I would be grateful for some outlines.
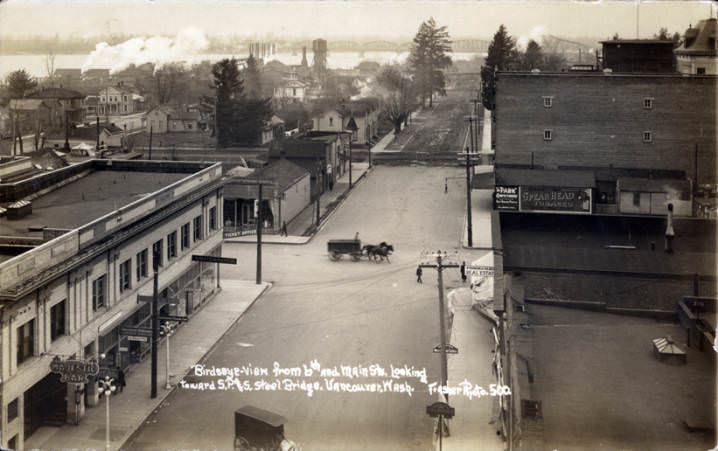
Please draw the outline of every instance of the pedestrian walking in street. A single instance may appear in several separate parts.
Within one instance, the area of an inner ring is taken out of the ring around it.
[[[417,283],[423,283],[422,280],[422,270],[421,266],[418,266],[416,271],[417,279]]]
[[[466,273],[466,266],[465,261],[463,261],[460,267],[461,279],[462,277],[462,282],[465,283],[467,278]]]
[[[118,390],[116,393],[118,392],[122,392],[124,387],[126,384],[124,371],[119,367],[117,367],[117,379],[116,383]]]
[[[673,223],[673,204],[668,204],[668,208],[667,221],[665,235],[665,252],[669,253],[673,253],[673,242],[675,234]]]
[[[448,180],[445,180],[445,187],[444,192],[445,194],[448,193]]]

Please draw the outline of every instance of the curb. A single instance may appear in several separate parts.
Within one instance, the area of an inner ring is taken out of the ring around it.
[[[162,396],[158,396],[158,402],[152,409],[150,413],[142,418],[133,429],[129,436],[124,440],[117,450],[122,450],[126,449],[127,444],[132,441],[148,418],[156,412],[161,406],[167,398],[177,390],[179,383],[175,383],[171,390],[166,390]],[[273,283],[269,282],[264,282],[267,284],[264,288],[250,303],[247,307],[227,328],[214,343],[200,358],[195,364],[200,363],[205,360],[210,353],[216,348],[218,344],[235,325],[241,320],[248,310],[250,310],[257,300],[261,298],[269,289],[273,287]],[[173,374],[177,381],[184,379],[191,370],[192,366],[183,374]]]

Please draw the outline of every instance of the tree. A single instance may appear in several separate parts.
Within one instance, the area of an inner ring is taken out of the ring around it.
[[[181,63],[169,63],[155,70],[152,76],[152,92],[154,103],[158,105],[170,103],[182,103],[184,90],[187,84],[187,72]]]
[[[527,45],[526,51],[521,55],[521,68],[524,70],[529,70],[543,68],[544,58],[543,52],[541,46],[537,42],[532,39]]]
[[[674,44],[678,44],[679,41],[680,43],[680,34],[676,31],[672,36],[669,32],[667,28],[663,27],[661,28],[660,28],[658,33],[654,34],[654,38],[656,39],[663,40],[669,40],[674,42]]]
[[[56,56],[53,50],[51,48],[45,58],[45,66],[47,77],[48,84],[50,87],[54,87],[55,77],[55,62]]]
[[[236,58],[221,60],[213,66],[212,71],[216,96],[216,113],[217,141],[220,146],[226,146],[235,143],[252,144],[261,132],[265,122],[271,118],[272,112],[269,98],[265,99],[250,99],[245,96],[243,82],[241,78]]]
[[[24,97],[37,87],[37,81],[28,74],[23,68],[10,73],[6,78],[7,87],[10,98],[18,99]]]
[[[415,85],[422,98],[422,106],[425,105],[426,98],[429,97],[429,107],[433,106],[433,93],[445,95],[445,80],[443,70],[449,67],[452,62],[451,58],[448,54],[451,50],[451,42],[446,26],[438,27],[432,16],[428,21],[422,23],[413,41],[409,62],[413,72]]]
[[[224,59],[216,63],[212,69],[212,74],[214,78],[214,86],[216,93],[216,118],[215,116],[217,139],[219,146],[229,145],[232,141],[233,137],[236,133],[236,125],[234,121],[235,111],[236,110],[235,101],[240,99],[243,95],[243,87],[236,59]]]
[[[255,59],[253,55],[250,55],[246,62],[247,66],[243,73],[243,82],[248,98],[253,99],[258,99],[262,98],[262,89],[261,76],[259,70],[259,62]]]
[[[380,96],[384,110],[388,118],[393,124],[396,133],[401,132],[401,124],[406,121],[412,109],[415,97],[413,92],[411,79],[394,66],[385,66],[376,77],[374,91]]]
[[[509,69],[518,59],[518,54],[515,41],[508,33],[503,23],[495,34],[489,46],[487,58],[485,64],[482,68],[481,73],[482,103],[484,107],[490,110],[494,110],[495,94],[495,72]]]

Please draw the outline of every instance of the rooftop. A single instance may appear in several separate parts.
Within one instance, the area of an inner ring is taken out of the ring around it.
[[[718,47],[716,43],[717,25],[717,21],[714,17],[707,20],[703,20],[698,23],[695,28],[689,28],[686,32],[685,41],[674,51],[678,55],[711,56],[718,56]]]
[[[186,177],[184,173],[145,172],[101,170],[93,172],[73,182],[32,200],[32,214],[17,220],[0,219],[0,236],[41,236],[43,232],[29,232],[29,228],[40,228],[44,227],[66,229],[75,229],[119,208]]]
[[[80,99],[84,97],[82,93],[72,90],[63,88],[47,88],[33,94],[28,97],[38,99]]]
[[[655,45],[657,44],[674,46],[674,42],[671,40],[653,39],[619,39],[615,40],[598,41],[602,44],[615,44],[619,45],[624,44],[635,45],[646,44]]]

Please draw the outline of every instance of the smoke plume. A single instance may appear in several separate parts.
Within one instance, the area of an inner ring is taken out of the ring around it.
[[[82,72],[94,68],[110,68],[111,73],[123,70],[133,64],[140,65],[147,63],[154,63],[157,70],[167,63],[184,61],[209,47],[209,43],[203,30],[195,28],[187,28],[177,34],[174,39],[160,36],[155,36],[148,38],[139,37],[130,39],[114,46],[104,42],[97,44],[95,50],[90,53],[82,68]]]
[[[532,29],[528,35],[529,36],[523,35],[518,38],[516,44],[520,51],[525,51],[528,44],[531,39],[540,44],[542,43],[542,39],[544,35],[548,34],[547,27],[544,25],[540,25],[532,28]]]

